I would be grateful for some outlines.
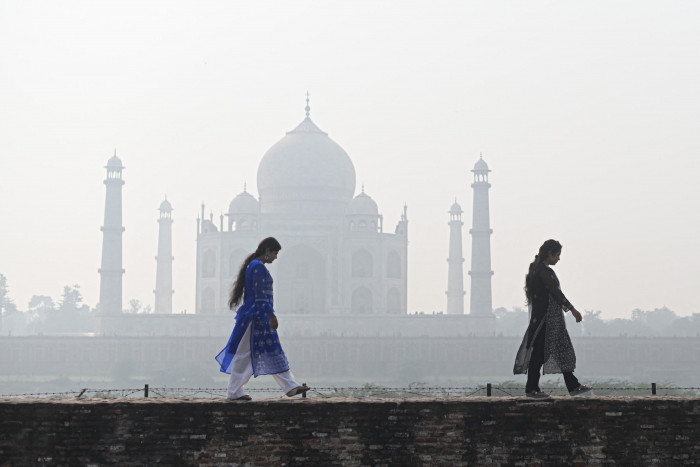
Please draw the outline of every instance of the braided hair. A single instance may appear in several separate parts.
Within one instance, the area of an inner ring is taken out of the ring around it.
[[[245,277],[246,269],[253,260],[263,255],[266,251],[277,252],[282,249],[280,243],[273,237],[269,237],[262,240],[259,244],[256,250],[245,259],[240,268],[236,279],[233,285],[228,305],[231,310],[240,303],[244,293]]]

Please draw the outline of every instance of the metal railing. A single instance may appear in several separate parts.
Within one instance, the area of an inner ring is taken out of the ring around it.
[[[422,398],[457,397],[505,397],[524,396],[524,386],[516,386],[487,384],[470,387],[452,387],[413,385],[398,387],[370,385],[351,387],[337,387],[333,386],[313,387],[307,392],[309,397],[322,399],[337,397],[361,399],[368,398]],[[110,389],[98,388],[85,388],[73,391],[6,394],[0,394],[0,398],[87,399],[147,398],[172,398],[176,399],[209,398],[226,398],[226,388],[209,388],[151,387],[146,383],[143,388]],[[605,385],[600,387],[593,385],[593,396],[638,396],[651,395],[696,397],[700,396],[700,387],[680,387],[663,383],[659,385],[656,382],[644,385],[613,386]],[[259,397],[285,397],[278,388],[248,388],[246,391]],[[542,387],[542,389],[554,396],[568,395],[566,388],[561,386]]]

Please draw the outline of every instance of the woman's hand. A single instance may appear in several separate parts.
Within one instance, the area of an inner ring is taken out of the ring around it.
[[[269,318],[269,323],[272,330],[273,328],[273,330],[278,328],[278,322],[277,318],[273,316]],[[580,315],[579,316],[580,318]]]
[[[574,309],[570,311],[575,318],[577,323],[582,321],[582,316],[577,310]]]

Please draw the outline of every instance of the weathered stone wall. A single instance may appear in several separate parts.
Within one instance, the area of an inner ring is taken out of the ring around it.
[[[700,463],[700,399],[650,396],[573,399],[567,397],[538,402],[522,398],[471,398],[387,400],[309,399],[230,402],[223,400],[126,399],[105,401],[0,400],[0,466],[25,465],[156,465],[319,466],[374,466],[535,465],[581,465],[611,463],[622,465],[694,465]]]

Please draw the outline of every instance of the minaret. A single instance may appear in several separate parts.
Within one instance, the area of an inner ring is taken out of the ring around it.
[[[174,293],[172,286],[172,267],[174,258],[172,255],[172,213],[173,209],[166,197],[160,206],[159,211],[160,213],[158,221],[159,225],[158,248],[158,254],[155,258],[157,262],[155,297],[155,313],[164,313],[168,314],[172,313],[172,297]]]
[[[488,174],[490,170],[480,154],[480,160],[476,162],[473,170],[474,176],[474,182],[471,186],[473,190],[473,222],[470,231],[472,238],[472,248],[471,269],[469,273],[471,280],[470,314],[480,316],[488,316],[492,314],[492,301],[491,278],[494,273],[491,269],[490,236],[493,232],[490,227],[488,190],[491,186],[488,181]]]
[[[122,310],[122,278],[125,271],[122,267],[122,235],[125,229],[122,225],[122,187],[125,183],[122,179],[122,171],[125,167],[117,156],[115,151],[114,156],[110,158],[107,164],[107,177],[104,181],[106,188],[104,223],[102,228],[103,236],[101,267],[98,271],[101,277],[100,282],[100,298],[99,302],[101,314],[120,314]]]
[[[407,314],[408,280],[408,272],[407,268],[408,260],[408,227],[407,206],[404,202],[403,210],[395,229],[395,234],[399,237],[401,237],[401,242],[402,250],[401,252],[402,270],[401,274],[402,280],[400,293],[402,298],[402,305],[401,314]]]
[[[464,314],[464,295],[463,266],[464,260],[462,250],[462,228],[463,224],[461,217],[463,212],[456,199],[449,212],[450,216],[450,221],[448,224],[450,228],[450,235],[448,265],[448,273],[447,306],[446,310],[447,314]]]

